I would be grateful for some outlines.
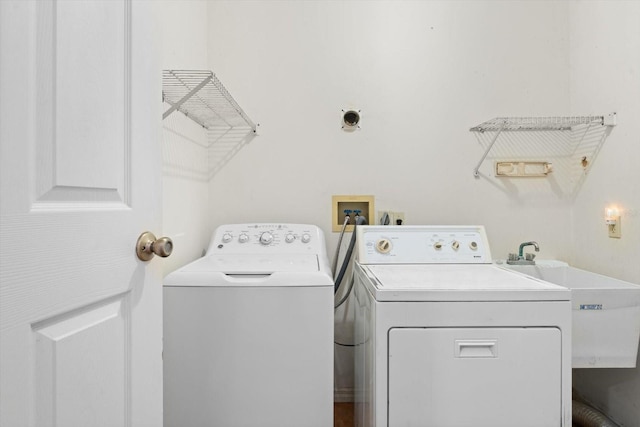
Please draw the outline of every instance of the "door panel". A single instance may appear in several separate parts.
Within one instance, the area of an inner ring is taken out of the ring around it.
[[[145,230],[161,233],[161,156],[159,143],[161,119],[161,78],[154,23],[153,2],[124,0],[4,1],[0,4],[0,426],[162,426],[162,312],[160,259],[145,263],[137,259],[134,250],[137,237]]]
[[[123,0],[91,1],[43,1],[35,3],[36,25],[36,66],[33,84],[37,101],[33,125],[36,134],[35,147],[37,159],[37,200],[50,203],[81,202],[127,202],[128,189],[125,185],[130,174],[130,107],[131,65],[128,57],[131,43],[131,4]]]
[[[125,373],[130,360],[130,346],[128,340],[129,318],[125,300],[121,298],[115,301],[81,310],[32,325],[35,351],[36,426],[124,426],[128,418],[128,379]],[[80,395],[75,390],[84,390]],[[79,354],[86,356],[78,359]]]

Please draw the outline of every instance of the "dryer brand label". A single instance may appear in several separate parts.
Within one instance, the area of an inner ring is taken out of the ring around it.
[[[580,310],[601,310],[603,309],[603,305],[601,304],[580,304]]]

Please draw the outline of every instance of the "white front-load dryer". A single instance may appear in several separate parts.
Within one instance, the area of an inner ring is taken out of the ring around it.
[[[361,226],[357,230],[359,260],[355,269],[355,326],[356,426],[397,427],[409,426],[434,427],[571,427],[571,318],[570,291],[566,288],[511,272],[491,264],[489,246],[483,226]]]
[[[211,240],[206,256],[168,275],[164,283],[164,425],[168,427],[202,427],[206,426],[273,427],[329,427],[333,425],[333,285],[322,231],[314,225],[288,224],[232,224],[218,227]]]

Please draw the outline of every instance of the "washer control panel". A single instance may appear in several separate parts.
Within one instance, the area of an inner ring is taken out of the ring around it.
[[[360,264],[433,264],[437,263],[448,264],[491,263],[491,256],[487,237],[483,226],[361,226],[357,228],[358,254]]]
[[[224,253],[320,253],[325,250],[324,234],[316,225],[297,224],[250,223],[252,224],[230,224],[219,226],[214,233],[210,242],[207,254]]]

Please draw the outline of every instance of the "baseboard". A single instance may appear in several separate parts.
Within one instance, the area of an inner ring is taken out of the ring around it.
[[[341,388],[343,389],[338,389],[334,390],[334,402],[342,403],[349,402],[354,402],[355,394],[354,389],[352,388]]]

